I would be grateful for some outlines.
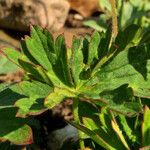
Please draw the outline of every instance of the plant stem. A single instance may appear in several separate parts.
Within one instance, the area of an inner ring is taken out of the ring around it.
[[[116,39],[114,38],[116,37],[118,33],[118,29],[117,16],[116,2],[116,0],[109,0],[111,4],[112,12],[112,39]]]
[[[124,0],[121,0],[121,5],[119,9],[119,13],[118,22],[118,27],[120,30],[123,26],[122,22],[123,22],[122,18],[123,20],[123,16],[124,4],[125,3]]]
[[[73,101],[73,109],[74,121],[79,124],[80,122],[80,120],[78,110],[79,99],[77,98],[76,97]],[[82,136],[82,132],[79,130],[78,129],[79,141],[80,149],[83,150],[85,149],[84,140],[83,142]]]

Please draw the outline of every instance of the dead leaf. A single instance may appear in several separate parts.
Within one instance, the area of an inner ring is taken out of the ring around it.
[[[98,0],[67,0],[70,4],[71,9],[74,10],[80,14],[84,17],[88,17],[92,15],[93,13],[101,11],[100,10],[100,8]]]

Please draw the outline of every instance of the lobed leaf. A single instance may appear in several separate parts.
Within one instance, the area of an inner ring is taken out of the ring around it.
[[[34,81],[30,82],[26,81],[24,81],[18,84],[18,85],[21,90],[22,90],[23,94],[24,95],[27,97],[23,98],[22,98],[16,101],[14,105],[19,108],[19,109],[16,115],[17,117],[21,117],[23,118],[27,116],[28,115],[36,115],[40,114],[48,109],[45,107],[44,106],[44,99],[52,89],[50,86],[40,82]]]
[[[28,38],[25,39],[25,40],[28,50],[30,53],[39,64],[43,66],[43,68],[47,70],[51,70],[52,67],[50,62],[45,51],[43,47],[43,45],[38,42],[38,45],[36,39],[28,37]]]
[[[70,71],[69,67],[68,56],[67,50],[64,37],[65,36],[61,35],[59,36],[58,36],[55,42],[55,50],[57,58],[56,63],[53,67],[54,71],[55,69],[56,74],[64,83],[65,84],[69,86],[72,86],[73,85]]]
[[[24,145],[31,144],[33,141],[32,131],[30,127],[26,124],[27,120],[22,119],[18,118],[15,117],[16,111],[16,109],[12,108],[7,108],[3,109],[0,109],[0,121],[1,119],[0,128],[0,142],[9,141],[14,144],[19,145]]]

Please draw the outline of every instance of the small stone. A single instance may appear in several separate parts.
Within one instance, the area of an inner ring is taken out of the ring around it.
[[[20,0],[1,0],[0,3],[0,27],[6,28],[23,31],[28,31],[29,27],[30,24],[39,25],[43,27],[43,28],[47,28],[51,31],[56,31],[60,29],[64,24],[68,15],[68,13],[70,6],[68,2],[64,0],[24,0],[26,1]]]

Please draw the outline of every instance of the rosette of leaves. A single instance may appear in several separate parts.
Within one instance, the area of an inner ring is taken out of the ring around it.
[[[133,116],[142,111],[142,104],[140,103],[138,98],[145,97],[150,98],[149,88],[150,90],[150,57],[149,53],[150,49],[149,38],[148,33],[142,34],[142,29],[135,25],[131,25],[123,31],[120,31],[114,42],[111,38],[111,31],[109,30],[105,33],[94,32],[90,39],[83,38],[79,39],[74,36],[71,49],[66,47],[65,40],[63,35],[58,36],[55,41],[52,36],[48,31],[37,26],[31,27],[31,37],[26,36],[21,42],[22,52],[15,51],[10,48],[5,48],[4,52],[8,59],[13,62],[25,71],[25,76],[22,82],[7,86],[2,85],[0,89],[0,120],[4,120],[4,123],[0,125],[0,140],[4,141],[8,140],[16,144],[24,144],[27,143],[22,141],[18,143],[13,138],[15,134],[20,134],[16,128],[21,130],[22,136],[26,131],[28,134],[19,138],[26,139],[31,136],[31,132],[28,121],[29,116],[39,115],[48,109],[50,109],[64,100],[71,97],[75,103],[79,100],[87,100],[97,105],[104,106],[111,110],[122,113],[129,116]],[[13,124],[15,128],[9,127],[8,129],[7,125]],[[9,116],[12,108],[13,113]],[[12,117],[14,119],[7,118],[7,116]]]

